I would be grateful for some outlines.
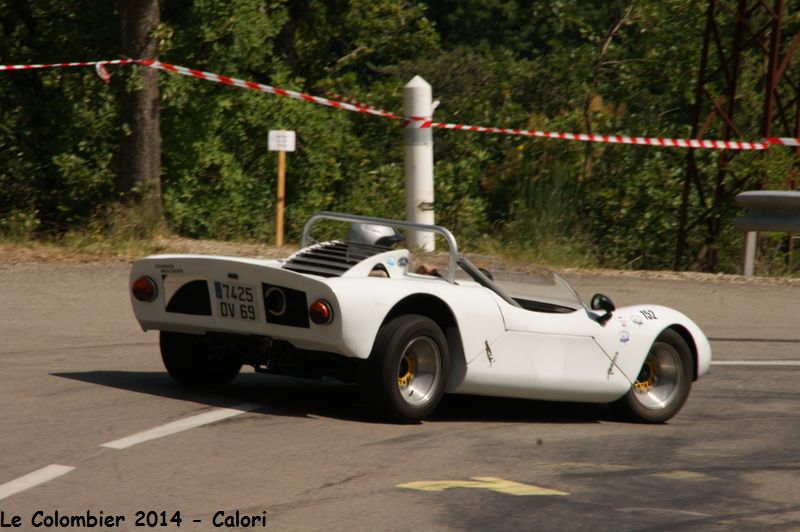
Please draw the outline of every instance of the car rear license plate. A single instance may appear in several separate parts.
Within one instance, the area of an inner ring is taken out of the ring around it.
[[[257,320],[258,316],[256,300],[256,292],[254,286],[242,284],[215,281],[214,284],[219,316],[223,318],[238,319],[252,321]]]

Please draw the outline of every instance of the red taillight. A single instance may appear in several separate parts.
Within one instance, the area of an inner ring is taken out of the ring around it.
[[[323,299],[319,299],[309,306],[309,317],[315,324],[322,325],[330,324],[333,320],[333,311],[329,303]]]
[[[134,281],[132,288],[132,293],[135,299],[144,302],[151,302],[155,300],[158,294],[157,285],[153,279],[147,276],[143,276]]]

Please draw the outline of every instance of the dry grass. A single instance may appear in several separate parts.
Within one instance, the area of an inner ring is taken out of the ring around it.
[[[233,242],[193,239],[170,236],[157,236],[147,240],[116,242],[100,245],[93,244],[82,247],[74,241],[67,244],[31,241],[25,242],[0,242],[0,263],[42,262],[49,263],[81,263],[130,262],[146,254],[168,253],[239,256],[265,258],[279,258],[287,256],[297,250],[295,246],[276,247],[268,244],[253,242]],[[609,276],[659,280],[678,280],[747,285],[783,285],[800,286],[800,277],[745,277],[740,275],[691,272],[619,270],[592,268],[555,267],[558,271],[568,274]],[[517,256],[510,256],[468,253],[470,260],[479,266],[499,274],[529,273],[543,266]],[[446,268],[448,261],[448,253],[441,251],[429,253],[417,253],[415,263],[423,262],[439,268]]]
[[[199,240],[168,236],[157,236],[152,239],[135,241],[100,243],[74,240],[57,243],[35,241],[21,242],[0,242],[0,263],[32,262],[82,263],[95,262],[129,262],[144,255],[170,253],[245,256],[267,258],[276,258],[285,257],[297,249],[286,245],[282,248],[257,243]]]

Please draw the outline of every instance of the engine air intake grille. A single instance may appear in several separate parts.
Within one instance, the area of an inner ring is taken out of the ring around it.
[[[282,267],[293,272],[317,275],[325,277],[335,277],[340,276],[357,264],[370,257],[391,249],[387,247],[340,241],[330,241],[308,248],[295,254]]]

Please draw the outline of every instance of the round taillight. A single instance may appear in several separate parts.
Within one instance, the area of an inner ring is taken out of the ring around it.
[[[333,320],[333,311],[330,304],[323,299],[319,299],[309,306],[309,317],[315,324],[322,325],[330,324]]]
[[[151,302],[155,300],[158,294],[157,285],[153,279],[147,276],[143,276],[134,281],[132,288],[132,293],[135,299],[144,302]]]

